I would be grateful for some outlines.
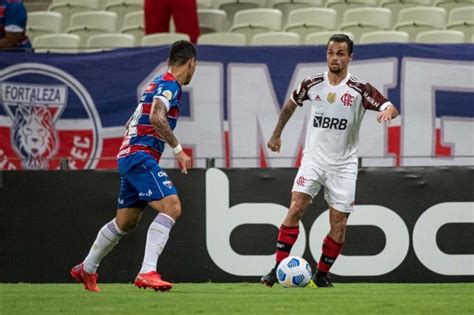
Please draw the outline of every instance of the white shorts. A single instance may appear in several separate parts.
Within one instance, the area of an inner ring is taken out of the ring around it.
[[[340,176],[336,174],[328,172],[314,166],[306,166],[302,165],[299,169],[294,181],[292,192],[301,192],[309,195],[313,198],[317,195],[323,185],[325,189],[324,197],[329,206],[339,211],[347,213],[352,213],[354,209],[354,204],[356,184],[356,179]]]

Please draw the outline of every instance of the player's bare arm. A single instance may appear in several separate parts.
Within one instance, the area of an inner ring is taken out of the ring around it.
[[[160,136],[171,148],[175,148],[179,147],[179,149],[174,151],[175,157],[181,165],[183,174],[187,174],[187,169],[191,167],[191,159],[181,148],[178,141],[170,127],[168,123],[167,116],[167,109],[164,103],[158,98],[154,98],[150,118],[150,122],[154,128]]]
[[[279,119],[271,137],[267,144],[268,148],[274,152],[280,152],[281,144],[281,135],[284,128],[286,124],[289,120],[293,114],[297,106],[292,100],[288,100],[284,106],[280,114]]]
[[[377,120],[379,123],[387,121],[390,123],[392,119],[396,118],[399,114],[397,109],[396,108],[393,104],[389,104],[385,109],[377,114]]]

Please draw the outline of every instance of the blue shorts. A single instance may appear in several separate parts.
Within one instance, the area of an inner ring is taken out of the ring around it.
[[[159,200],[170,195],[177,195],[177,191],[175,187],[165,171],[161,169],[156,160],[147,154],[143,154],[143,158],[137,163],[132,166],[127,163],[127,159],[133,159],[132,156],[119,159],[119,167],[121,183],[118,199],[118,209],[132,207],[145,208],[148,202]]]

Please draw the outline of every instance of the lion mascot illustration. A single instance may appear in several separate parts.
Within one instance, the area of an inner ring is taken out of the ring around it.
[[[53,123],[53,118],[50,112],[46,106],[40,106],[31,105],[27,106],[19,106],[15,114],[13,125],[12,141],[17,151],[23,159],[22,164],[25,169],[48,169],[48,160],[55,155],[58,149],[58,135]]]

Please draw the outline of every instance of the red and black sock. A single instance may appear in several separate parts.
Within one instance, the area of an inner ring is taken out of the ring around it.
[[[317,267],[319,274],[323,275],[327,274],[340,253],[344,244],[345,243],[338,243],[332,239],[328,234],[323,241],[322,250],[322,254],[319,262]]]
[[[277,247],[276,252],[276,267],[284,259],[289,256],[292,247],[296,241],[299,233],[299,226],[289,227],[284,225],[280,225],[279,232],[276,247]]]

